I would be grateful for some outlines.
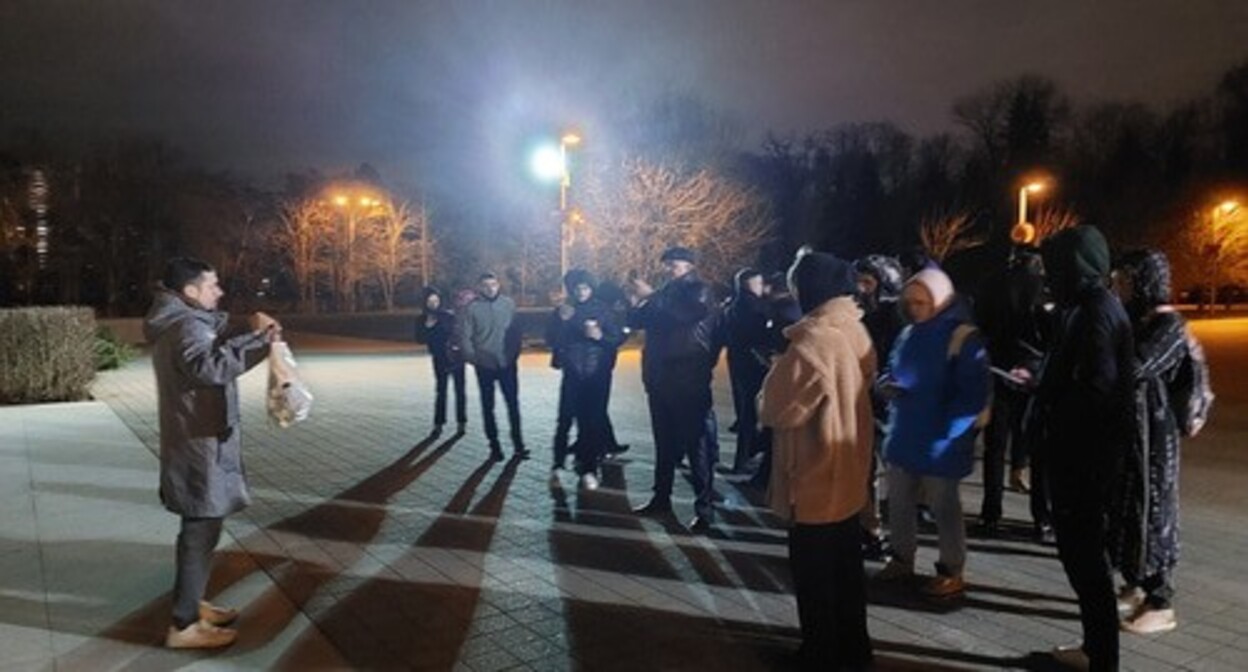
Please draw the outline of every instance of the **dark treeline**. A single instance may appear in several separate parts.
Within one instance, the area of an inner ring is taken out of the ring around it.
[[[1037,176],[1053,186],[1035,198],[1029,218],[1095,224],[1120,248],[1156,244],[1171,253],[1181,287],[1202,280],[1199,230],[1213,205],[1248,183],[1248,62],[1227,72],[1208,94],[1161,111],[1138,103],[1103,101],[1077,106],[1050,80],[1033,74],[997,83],[953,101],[950,111],[956,132],[918,138],[887,122],[847,124],[798,138],[770,136],[757,148],[739,148],[734,124],[693,97],[670,96],[622,115],[614,132],[629,153],[691,172],[709,166],[764,196],[774,225],[773,241],[743,263],[778,269],[798,246],[807,243],[851,258],[870,252],[897,253],[921,245],[920,224],[961,218],[978,244],[945,261],[958,279],[969,284],[1002,259],[1016,215],[1018,186]],[[147,138],[115,138],[72,144],[39,129],[10,134],[0,146],[0,305],[75,303],[94,305],[109,314],[136,314],[144,308],[165,257],[191,251],[217,265],[236,301],[291,310],[299,293],[281,229],[282,209],[345,181],[365,185],[427,210],[436,253],[432,277],[449,286],[466,282],[483,265],[498,268],[515,281],[539,276],[554,289],[555,274],[530,268],[533,264],[558,265],[558,247],[538,255],[533,246],[550,244],[513,220],[542,216],[490,213],[440,193],[408,193],[390,187],[367,163],[349,174],[291,173],[279,188],[262,189],[236,176],[206,171],[168,142]],[[422,275],[414,269],[399,285],[397,305],[413,304]],[[1244,249],[1237,263],[1222,265],[1227,281],[1245,282]],[[365,287],[364,309],[383,304]]]

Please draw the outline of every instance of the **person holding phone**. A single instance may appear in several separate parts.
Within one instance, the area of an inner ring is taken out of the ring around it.
[[[552,313],[547,330],[547,341],[552,350],[553,364],[563,372],[560,392],[561,406],[565,403],[577,425],[578,435],[575,445],[575,467],[583,489],[593,491],[599,486],[599,463],[614,444],[608,418],[608,403],[617,348],[623,340],[623,333],[609,306],[594,297],[595,285],[592,275],[581,269],[572,269],[563,277],[568,299]],[[558,484],[558,473],[565,456],[556,445],[554,466],[552,470],[552,486]]]
[[[973,471],[975,439],[986,420],[990,386],[987,354],[981,337],[970,323],[963,303],[957,301],[952,281],[940,269],[930,268],[917,272],[903,287],[902,306],[910,322],[898,337],[891,354],[888,373],[879,382],[879,392],[891,401],[883,456],[888,465],[889,519],[894,557],[876,577],[883,580],[912,580],[917,543],[917,501],[920,488],[930,496],[938,532],[939,552],[936,575],[922,586],[923,594],[944,599],[964,592],[963,572],[966,556],[966,537],[959,492],[959,482]]]

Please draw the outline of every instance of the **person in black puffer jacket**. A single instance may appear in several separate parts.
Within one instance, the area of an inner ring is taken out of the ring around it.
[[[565,400],[578,429],[576,447],[576,469],[584,489],[592,490],[598,487],[598,469],[600,461],[613,445],[607,407],[617,349],[623,340],[623,333],[610,306],[594,298],[594,280],[588,272],[574,268],[563,278],[569,300],[552,313],[547,329],[547,341],[552,350],[553,363],[563,374],[560,391],[560,400]],[[555,471],[561,466],[562,458],[557,449]]]
[[[454,382],[456,420],[459,433],[463,433],[467,420],[465,385],[465,369],[456,334],[455,312],[444,306],[443,294],[438,288],[430,286],[424,289],[423,311],[417,318],[415,338],[417,342],[426,345],[432,360],[436,384],[435,411],[433,437],[440,435],[447,420],[448,382]]]

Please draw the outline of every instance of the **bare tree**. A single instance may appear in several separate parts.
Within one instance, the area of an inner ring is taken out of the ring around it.
[[[375,278],[381,293],[385,310],[394,311],[397,287],[403,278],[413,273],[421,242],[416,239],[417,232],[424,226],[424,210],[416,211],[407,203],[384,198],[379,207],[379,212],[372,220],[365,237],[367,241],[363,247],[365,263]]]
[[[1068,208],[1057,206],[1041,208],[1035,215],[1033,224],[1035,233],[1033,244],[1038,245],[1048,238],[1063,230],[1075,227],[1080,223],[1081,219],[1078,214]]]
[[[325,208],[318,199],[289,200],[282,203],[280,211],[282,226],[276,233],[276,245],[286,256],[290,263],[290,267],[298,295],[297,305],[300,312],[316,312],[316,273],[324,267],[319,242],[321,236],[331,225]]]
[[[1187,254],[1197,267],[1203,269],[1204,284],[1209,287],[1208,300],[1212,303],[1217,301],[1217,287],[1224,282],[1242,283],[1248,280],[1248,218],[1243,207],[1234,207],[1229,205],[1196,212],[1191,222],[1184,230],[1184,241]]]
[[[774,223],[767,202],[752,189],[732,181],[707,168],[684,174],[671,167],[634,158],[625,160],[615,174],[603,174],[587,181],[583,217],[574,230],[589,250],[593,266],[606,276],[622,279],[643,269],[652,268],[664,249],[673,245],[685,245],[698,250],[700,269],[704,276],[713,279],[727,279],[736,267],[753,261],[761,247],[773,235]]]
[[[921,244],[930,258],[941,263],[959,252],[979,246],[986,242],[988,236],[975,233],[975,220],[971,214],[966,212],[936,213],[923,218],[919,230]]]

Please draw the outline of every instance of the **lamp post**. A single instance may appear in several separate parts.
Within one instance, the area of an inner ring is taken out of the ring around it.
[[[1239,207],[1239,203],[1234,200],[1227,200],[1214,207],[1211,213],[1211,237],[1213,242],[1208,246],[1211,258],[1211,267],[1209,293],[1209,312],[1213,313],[1217,300],[1217,284],[1223,241],[1223,237],[1219,224],[1225,218],[1235,213]]]
[[[368,214],[369,209],[380,204],[379,200],[366,196],[361,196],[354,199],[347,195],[340,194],[333,197],[333,204],[344,213],[347,231],[345,242],[345,259],[340,279],[341,283],[340,291],[345,301],[346,312],[355,312],[357,308],[355,254],[355,245],[356,231],[359,221]]]
[[[1011,240],[1015,243],[1021,245],[1031,244],[1035,241],[1036,235],[1035,226],[1027,221],[1028,193],[1038,193],[1044,189],[1044,182],[1033,181],[1020,188],[1018,198],[1018,219],[1010,233]]]
[[[560,180],[560,280],[566,276],[568,263],[568,227],[569,221],[568,206],[568,195],[571,185],[571,172],[567,158],[568,148],[579,145],[581,141],[580,136],[573,133],[565,133],[560,140],[560,158],[562,173]]]

